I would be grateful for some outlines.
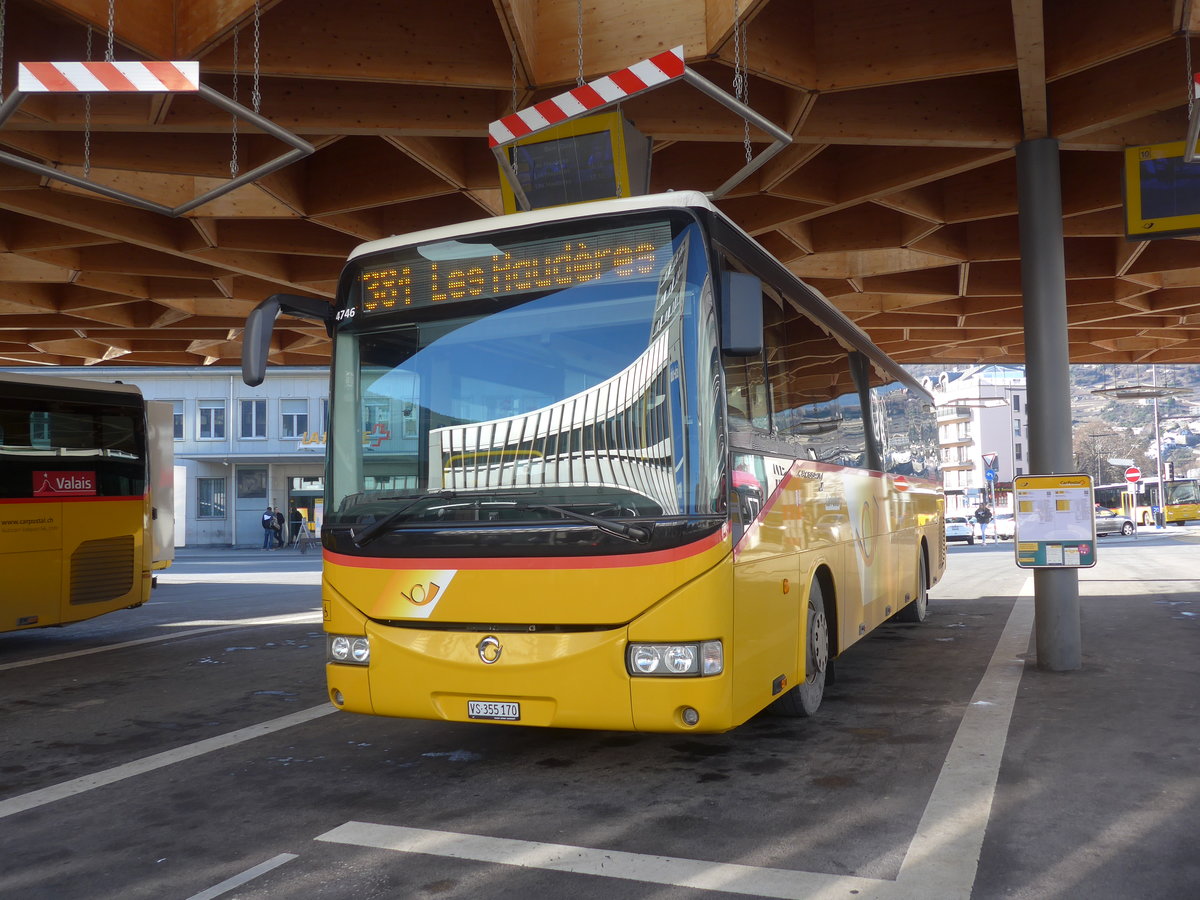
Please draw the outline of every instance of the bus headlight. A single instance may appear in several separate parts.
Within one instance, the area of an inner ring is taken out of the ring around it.
[[[649,644],[631,643],[627,650],[627,667],[630,674],[637,676],[704,676],[720,674],[723,670],[723,646],[721,640],[692,643]]]
[[[361,636],[330,635],[327,642],[328,658],[330,662],[357,665],[365,665],[369,664],[370,652],[369,639]]]

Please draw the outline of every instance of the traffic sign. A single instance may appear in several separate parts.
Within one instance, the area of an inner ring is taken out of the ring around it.
[[[995,470],[990,468],[985,471],[985,479],[990,482],[996,480],[997,474]]]
[[[1141,479],[1141,472],[1139,468],[1135,466],[1130,466],[1125,470],[1124,475],[1126,481],[1130,483],[1135,483]]]

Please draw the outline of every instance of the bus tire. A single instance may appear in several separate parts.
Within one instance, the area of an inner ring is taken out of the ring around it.
[[[790,689],[772,704],[771,711],[778,715],[804,718],[813,716],[821,704],[829,665],[829,635],[822,590],[819,581],[814,579],[809,591],[805,645],[806,659],[806,680]]]
[[[919,553],[916,594],[913,600],[899,611],[897,619],[901,622],[918,624],[924,622],[927,617],[928,605],[927,570],[924,553]]]

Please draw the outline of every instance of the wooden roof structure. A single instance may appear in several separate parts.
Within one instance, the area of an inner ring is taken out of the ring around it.
[[[315,154],[174,219],[0,163],[0,365],[184,365],[237,363],[243,319],[257,301],[277,291],[332,297],[342,261],[357,242],[499,213],[499,175],[485,138],[490,121],[575,85],[682,44],[688,66],[730,92],[742,24],[750,107],[793,134],[796,141],[718,204],[795,272],[818,288],[898,360],[910,362],[1020,362],[1023,352],[1015,145],[1046,135],[1060,140],[1071,363],[1200,362],[1200,243],[1194,238],[1131,242],[1124,238],[1121,177],[1124,146],[1183,140],[1187,129],[1192,32],[1200,30],[1200,9],[1183,0],[561,0],[338,0],[112,0],[114,56],[120,60],[199,60],[202,82],[249,106],[257,54],[262,115],[314,144]],[[0,131],[1,149],[169,205],[179,205],[231,177],[231,115],[192,95],[137,94],[29,95]],[[744,163],[744,121],[688,85],[676,83],[629,100],[623,111],[654,143],[652,190],[716,188]],[[103,59],[109,33],[107,0],[7,0],[0,89],[13,90],[18,62],[86,59]],[[325,363],[330,342],[314,323],[282,318],[271,360],[286,365]],[[280,142],[243,124],[237,131],[241,171],[280,154]]]

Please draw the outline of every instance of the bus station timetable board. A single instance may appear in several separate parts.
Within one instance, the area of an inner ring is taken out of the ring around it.
[[[1015,536],[1014,543],[1017,566],[1025,568],[1074,568],[1091,567],[1096,564],[1096,542],[1092,480],[1087,474],[1018,476],[1014,481]]]

